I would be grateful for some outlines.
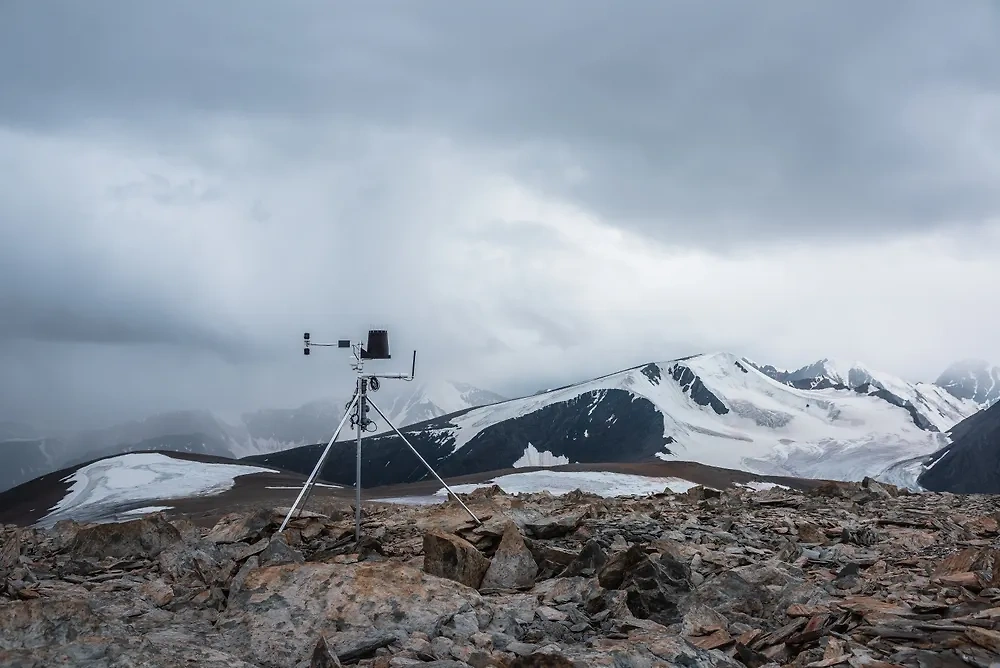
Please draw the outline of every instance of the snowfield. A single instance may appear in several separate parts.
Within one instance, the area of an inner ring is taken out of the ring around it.
[[[489,487],[495,484],[509,494],[547,492],[557,496],[566,494],[577,489],[604,497],[637,496],[663,492],[666,488],[677,493],[682,493],[696,486],[696,483],[677,478],[651,477],[611,472],[532,471],[499,476],[485,483],[452,486],[452,490],[457,493],[468,493],[483,487]],[[434,496],[447,498],[447,490],[442,488],[436,492]]]
[[[153,508],[166,510],[167,506],[150,506],[149,502],[219,494],[233,488],[236,477],[260,473],[278,473],[274,470],[250,466],[198,462],[178,459],[159,453],[132,453],[101,460],[82,467],[63,480],[72,483],[68,492],[36,525],[48,527],[65,518],[80,521],[113,521],[114,517],[130,513],[154,512]]]

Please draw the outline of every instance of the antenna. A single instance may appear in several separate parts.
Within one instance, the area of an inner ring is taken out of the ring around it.
[[[360,541],[362,476],[362,434],[375,423],[366,416],[372,407],[402,440],[443,487],[456,499],[477,524],[483,524],[421,455],[405,436],[370,399],[369,392],[376,392],[380,387],[380,379],[395,379],[411,381],[415,378],[416,350],[413,351],[410,373],[378,374],[366,373],[364,369],[365,360],[391,360],[387,330],[369,330],[366,346],[359,342],[355,343],[348,339],[341,339],[334,343],[319,343],[312,341],[309,332],[303,334],[304,355],[310,355],[311,347],[336,347],[340,349],[351,349],[354,357],[351,367],[357,374],[355,389],[344,416],[307,479],[279,529],[279,533],[285,529],[298,507],[300,511],[314,488],[324,463],[346,422],[350,419],[351,427],[356,429],[356,473],[355,538]]]

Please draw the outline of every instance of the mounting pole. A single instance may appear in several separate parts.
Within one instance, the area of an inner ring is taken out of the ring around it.
[[[478,518],[467,506],[427,462],[410,442],[402,433],[382,412],[374,402],[368,401],[368,402],[410,449],[427,469],[438,481],[462,506],[477,524],[481,525],[482,523]]]
[[[302,503],[304,504],[303,500],[312,489],[316,479],[333,445],[348,419],[354,406],[358,401],[359,396],[355,393],[350,402],[343,418],[321,455],[315,466],[277,532],[281,533],[285,529],[297,507]]]
[[[355,540],[360,542],[362,511],[362,437],[365,421],[364,417],[366,410],[367,392],[366,381],[360,369],[357,381],[357,393],[359,397],[359,418],[357,423],[356,464],[356,485],[355,532]]]

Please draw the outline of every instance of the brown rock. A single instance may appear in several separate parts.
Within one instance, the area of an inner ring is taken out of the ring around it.
[[[139,588],[140,593],[158,607],[163,607],[169,604],[174,598],[174,591],[172,587],[161,579],[157,579],[144,584]]]
[[[797,529],[800,542],[811,544],[825,544],[829,542],[825,532],[821,530],[819,526],[811,522],[804,521],[798,523],[796,527]]]
[[[470,587],[478,589],[490,565],[490,561],[468,542],[457,536],[440,531],[430,530],[424,536],[423,544],[424,558],[424,571],[428,574],[458,582]]]
[[[71,549],[74,557],[94,557],[99,559],[107,557],[124,558],[154,558],[169,547],[182,542],[181,533],[161,515],[157,514],[140,519],[119,523],[100,524],[82,529],[75,536]]]
[[[507,525],[500,544],[490,563],[489,567],[480,585],[479,589],[524,589],[531,588],[534,584],[538,569],[537,565],[515,524],[512,522]]]

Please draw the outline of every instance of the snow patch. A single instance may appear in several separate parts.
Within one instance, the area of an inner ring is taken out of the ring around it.
[[[51,526],[62,519],[73,519],[79,521],[97,521],[103,517],[119,514],[150,501],[220,494],[232,488],[237,477],[257,473],[278,473],[274,470],[250,466],[199,462],[174,458],[158,453],[131,453],[97,461],[81,468],[62,480],[71,483],[68,493],[36,525]]]
[[[139,516],[149,514],[154,514],[163,511],[170,510],[173,506],[147,506],[122,512],[120,515],[125,516]]]
[[[499,476],[483,483],[452,486],[454,493],[469,493],[479,488],[496,485],[509,494],[547,492],[557,496],[563,495],[578,489],[604,497],[639,496],[662,492],[667,488],[676,493],[682,493],[698,485],[692,482],[677,478],[652,477],[611,472],[535,471]],[[436,492],[435,496],[447,498],[447,490],[443,488]]]
[[[746,483],[739,483],[737,486],[751,489],[755,491],[766,491],[777,488],[778,489],[790,489],[790,487],[775,483],[759,481],[753,481]]]
[[[565,456],[557,456],[549,451],[540,451],[536,449],[534,445],[529,442],[522,455],[518,460],[513,463],[513,468],[546,467],[550,467],[571,464],[569,458]]]

